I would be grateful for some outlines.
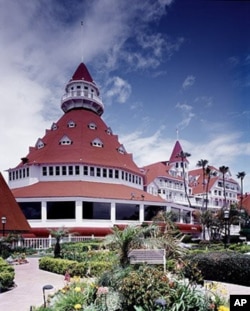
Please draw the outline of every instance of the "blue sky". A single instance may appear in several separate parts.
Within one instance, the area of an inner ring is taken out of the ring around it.
[[[1,139],[0,170],[6,176],[4,170],[17,165],[20,159],[28,153],[29,146],[33,146],[39,137],[43,137],[45,130],[61,117],[60,99],[64,92],[65,85],[82,59],[100,88],[105,107],[103,118],[124,145],[127,151],[133,153],[135,162],[140,166],[159,161],[168,160],[175,142],[178,137],[185,151],[191,153],[190,167],[195,168],[198,160],[207,159],[210,165],[218,167],[224,165],[229,167],[234,178],[239,171],[246,171],[244,191],[250,191],[250,143],[249,139],[250,129],[250,35],[250,1],[182,0],[145,0],[141,1],[127,0],[77,0],[69,1],[49,0],[25,0],[0,0],[0,92],[1,96],[0,115]]]

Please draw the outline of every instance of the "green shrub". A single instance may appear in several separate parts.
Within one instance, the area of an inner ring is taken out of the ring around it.
[[[39,260],[39,267],[40,269],[64,275],[66,271],[69,271],[71,276],[78,276],[82,277],[91,276],[100,276],[103,272],[112,267],[113,263],[108,261],[100,262],[92,262],[94,261],[78,263],[79,262],[75,261],[62,259],[49,257],[44,257]]]
[[[201,272],[202,276],[206,280],[216,281],[237,284],[245,286],[250,286],[250,256],[230,251],[224,252],[210,252],[201,254],[189,255],[188,258]],[[188,272],[185,276],[189,277]]]
[[[15,275],[14,268],[7,263],[4,259],[0,258],[0,289],[3,290],[1,291],[6,290],[12,287],[14,283],[14,279]]]

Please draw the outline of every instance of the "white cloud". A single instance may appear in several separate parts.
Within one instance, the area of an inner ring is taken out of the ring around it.
[[[187,76],[182,85],[182,87],[185,91],[186,90],[192,86],[194,85],[196,78],[192,75],[188,75],[190,76]]]
[[[177,103],[176,108],[177,108],[181,111],[182,119],[177,125],[177,128],[180,130],[182,130],[188,126],[193,118],[195,117],[195,114],[192,112],[193,108],[192,106],[185,104],[183,104]]]
[[[109,80],[106,85],[107,91],[105,95],[107,102],[112,102],[116,101],[119,103],[125,103],[128,99],[131,93],[131,87],[129,83],[121,78],[117,76],[110,79]]]

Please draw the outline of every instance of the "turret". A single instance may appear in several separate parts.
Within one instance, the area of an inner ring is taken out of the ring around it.
[[[61,100],[61,106],[62,110],[66,113],[73,109],[85,109],[93,111],[98,115],[101,116],[104,110],[104,106],[100,97],[99,90],[92,78],[86,66],[82,62],[76,70],[72,78],[67,84],[65,88],[66,93],[63,96]]]

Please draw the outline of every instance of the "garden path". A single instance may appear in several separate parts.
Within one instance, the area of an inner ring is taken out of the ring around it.
[[[0,310],[3,311],[7,310],[16,311],[30,311],[32,306],[37,306],[43,305],[43,286],[48,284],[53,286],[54,288],[50,290],[45,291],[46,298],[49,293],[53,293],[64,286],[64,276],[52,273],[45,271],[39,269],[38,262],[39,258],[28,258],[28,264],[16,265],[14,266],[15,270],[15,281],[16,287],[12,290],[0,294]]]

